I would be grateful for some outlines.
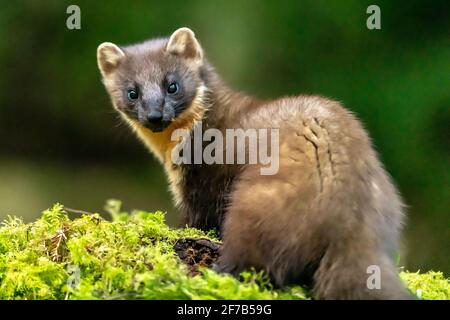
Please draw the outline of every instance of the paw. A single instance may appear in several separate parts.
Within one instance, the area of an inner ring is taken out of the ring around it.
[[[213,262],[212,268],[215,272],[222,273],[226,273],[236,277],[237,276],[239,275],[240,271],[236,264],[224,261],[223,259],[219,259],[219,260],[214,263]]]
[[[224,273],[223,268],[219,263],[213,263],[211,267],[212,270],[218,273]]]

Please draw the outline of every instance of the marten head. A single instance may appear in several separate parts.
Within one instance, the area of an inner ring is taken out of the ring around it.
[[[110,95],[114,106],[124,117],[135,125],[142,126],[154,132],[161,132],[174,123],[198,116],[202,102],[205,88],[201,76],[201,70],[204,65],[203,51],[193,32],[187,28],[182,28],[175,31],[170,38],[150,40],[139,44],[127,46],[118,46],[109,42],[102,43],[97,50],[97,60],[106,88]]]

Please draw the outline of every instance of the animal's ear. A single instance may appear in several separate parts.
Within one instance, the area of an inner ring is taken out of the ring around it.
[[[108,42],[103,42],[105,43],[100,44],[97,50],[97,60],[99,68],[103,76],[104,76],[111,72],[120,64],[121,60],[125,57],[125,52],[116,45],[112,43]]]
[[[188,28],[184,27],[175,31],[171,36],[168,42],[166,49],[169,53],[188,59],[193,59],[198,61],[202,60],[203,52],[201,47],[198,41],[195,37],[194,32]]]

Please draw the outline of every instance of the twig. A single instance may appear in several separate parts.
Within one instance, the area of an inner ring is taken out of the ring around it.
[[[68,212],[73,213],[80,214],[93,215],[94,213],[89,212],[81,210],[74,209],[70,208],[64,206],[64,210]]]

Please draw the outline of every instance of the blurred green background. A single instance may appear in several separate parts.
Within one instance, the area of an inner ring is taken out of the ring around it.
[[[359,116],[369,131],[388,171],[392,174],[408,206],[409,217],[400,264],[411,270],[441,270],[450,275],[450,186],[449,182],[450,152],[450,25],[448,1],[297,1],[65,1],[1,1],[0,6],[0,207],[0,220],[8,214],[16,214],[29,221],[57,201],[76,209],[101,212],[107,198],[123,199],[125,209],[167,210],[169,223],[177,225],[177,214],[171,203],[163,170],[118,118],[101,83],[96,64],[96,46],[105,41],[127,44],[158,36],[167,36],[181,25],[191,27],[203,45],[210,60],[231,86],[262,97],[274,97],[288,94],[311,93],[324,95],[341,101]],[[381,30],[366,29],[366,7],[377,3],[381,9]],[[81,30],[68,30],[66,9],[72,3],[81,7]]]

